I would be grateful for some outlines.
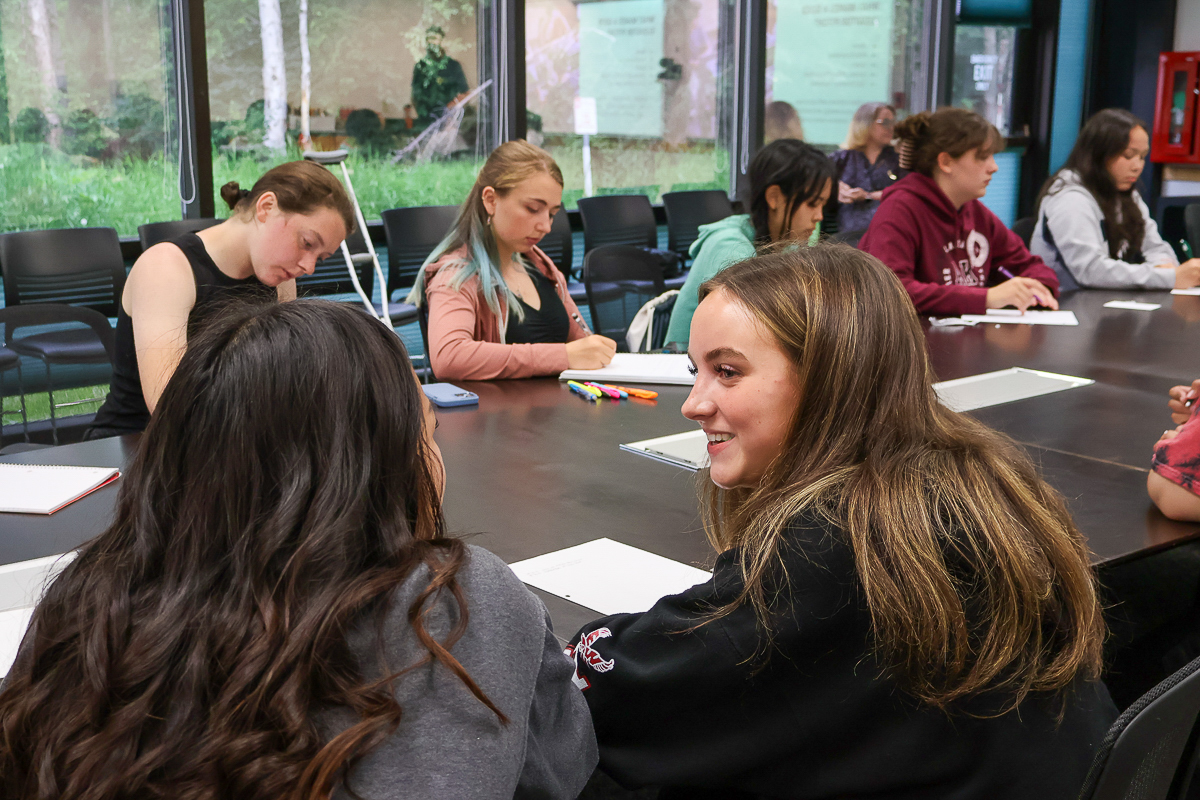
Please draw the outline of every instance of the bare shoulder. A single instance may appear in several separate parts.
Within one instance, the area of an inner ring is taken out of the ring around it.
[[[163,242],[148,249],[136,260],[126,283],[125,300],[126,312],[133,314],[138,302],[144,299],[160,305],[191,307],[195,302],[195,280],[189,261],[181,249],[174,244]]]

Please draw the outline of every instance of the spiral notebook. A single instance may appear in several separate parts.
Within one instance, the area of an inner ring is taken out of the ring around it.
[[[73,502],[116,480],[121,475],[118,468],[108,467],[54,466],[4,463],[0,465],[0,513],[52,514]]]

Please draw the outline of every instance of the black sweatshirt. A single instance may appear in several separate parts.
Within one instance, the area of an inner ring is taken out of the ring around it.
[[[567,650],[577,663],[577,678],[591,709],[604,770],[626,786],[674,786],[680,796],[734,797],[736,792],[772,798],[916,798],[1069,800],[1077,796],[1097,746],[1118,714],[1103,683],[1079,680],[1062,696],[1027,698],[1017,711],[995,717],[1007,698],[982,695],[946,713],[917,702],[880,668],[872,654],[870,621],[845,533],[810,517],[796,519],[786,533],[782,550],[789,586],[772,606],[775,648],[757,671],[753,658],[764,642],[752,608],[745,604],[727,616],[689,631],[708,610],[734,599],[743,586],[733,551],[718,557],[713,580],[660,601],[647,613],[609,616],[583,627]]]

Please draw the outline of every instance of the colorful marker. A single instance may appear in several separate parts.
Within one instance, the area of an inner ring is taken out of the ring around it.
[[[602,393],[584,384],[571,380],[567,381],[569,388],[591,399],[597,399],[602,396]]]
[[[600,392],[604,395],[620,401],[620,393],[616,390],[595,382],[587,382],[584,384]]]
[[[647,399],[653,399],[657,398],[658,394],[657,392],[614,385],[613,388],[619,391],[622,391],[633,397]]]

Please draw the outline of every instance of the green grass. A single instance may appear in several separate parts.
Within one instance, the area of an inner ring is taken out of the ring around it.
[[[160,154],[144,159],[129,157],[108,162],[68,155],[41,144],[0,145],[0,231],[91,226],[114,227],[120,236],[136,236],[139,224],[179,218],[181,210],[174,159]],[[728,182],[728,156],[724,151],[703,146],[669,150],[651,143],[598,141],[593,144],[593,178],[597,193],[619,189],[647,191],[656,202],[662,193],[674,189],[703,187],[724,188]],[[431,162],[419,165],[393,165],[388,157],[365,157],[354,152],[346,162],[366,219],[378,219],[382,210],[398,207],[460,203],[472,187],[480,164],[472,159]],[[302,157],[294,145],[284,154],[266,155],[213,151],[213,176],[217,216],[228,214],[218,189],[230,180],[247,189],[271,166]],[[566,180],[565,197],[570,208],[582,193],[582,149],[577,140],[547,142],[547,148],[559,162]]]
[[[93,386],[58,390],[53,394],[57,407],[55,415],[59,418],[94,412],[104,400],[109,390],[107,385]],[[25,395],[26,411],[30,423],[50,418],[49,396],[46,392]],[[3,421],[5,425],[19,425],[21,421],[19,396],[3,398]],[[64,403],[72,403],[80,401],[88,401],[82,404],[63,407]]]

